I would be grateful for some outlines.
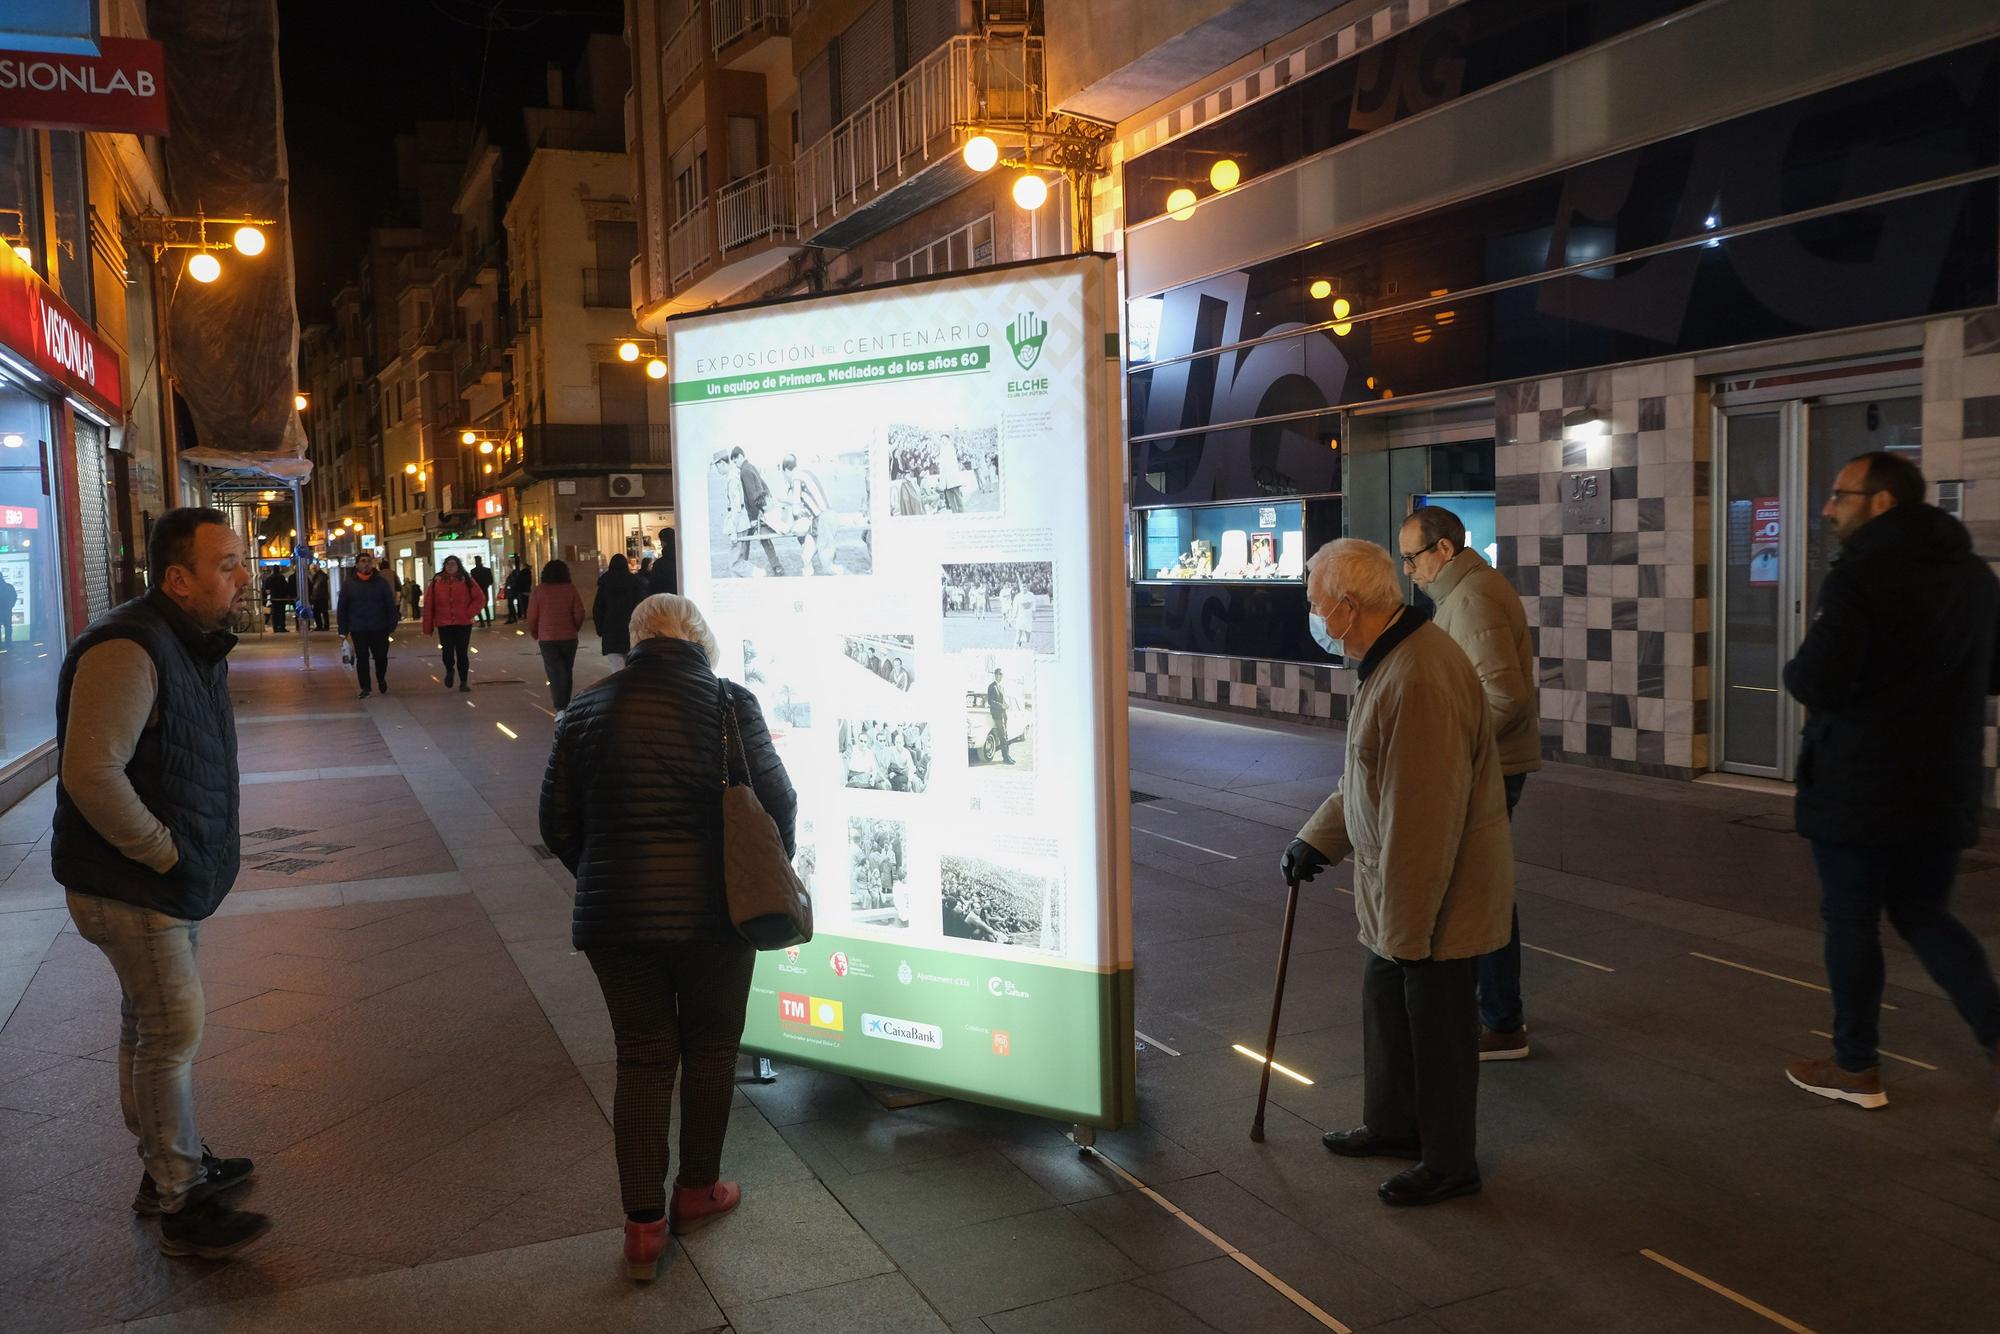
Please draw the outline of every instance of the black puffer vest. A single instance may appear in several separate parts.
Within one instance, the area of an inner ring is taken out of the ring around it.
[[[93,828],[58,782],[52,849],[53,877],[70,890],[126,902],[188,921],[209,918],[233,885],[240,864],[239,779],[236,732],[228,689],[227,655],[237,641],[233,634],[204,632],[164,594],[153,592],[115,607],[94,621],[72,645],[60,674],[57,703],[57,740],[60,747],[67,732],[70,695],[76,665],[87,650],[100,642],[125,638],[139,643],[151,658],[159,682],[155,722],[143,731],[126,772],[142,802],[172,833],[180,861],[164,875],[123,855]]]

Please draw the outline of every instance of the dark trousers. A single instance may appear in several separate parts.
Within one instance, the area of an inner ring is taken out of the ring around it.
[[[491,587],[482,585],[482,590],[487,597],[476,616],[476,623],[483,624],[491,624],[493,617],[493,591]]]
[[[1520,1030],[1524,1021],[1520,984],[1522,950],[1517,906],[1513,913],[1509,941],[1499,949],[1479,958],[1477,985],[1479,1018],[1484,1027],[1500,1033],[1514,1033]],[[1522,773],[1504,777],[1507,811],[1510,821],[1521,797],[1528,774]]]
[[[354,631],[351,636],[356,670],[361,690],[366,691],[370,689],[369,662],[372,657],[376,681],[386,690],[386,670],[388,658],[388,631]]]
[[[1364,1123],[1379,1136],[1395,1142],[1420,1145],[1425,1166],[1445,1175],[1474,1171],[1478,1058],[1475,993],[1477,960],[1470,958],[1405,964],[1371,955],[1364,971]]]
[[[572,696],[574,663],[578,650],[578,641],[572,640],[547,641],[540,643],[540,651],[551,693],[552,705],[559,712],[566,708]]]
[[[315,627],[322,632],[328,628],[330,616],[330,603],[322,601],[316,601],[311,604]]]
[[[614,1032],[617,1060],[613,1120],[623,1208],[629,1215],[665,1209],[671,1115],[677,1070],[685,1075],[681,1091],[680,1184],[702,1188],[718,1180],[755,955],[746,941],[721,944],[689,943],[627,949],[590,949],[585,954],[597,976]]]
[[[1948,902],[1960,855],[1956,848],[1926,846],[1870,847],[1813,842],[1812,849],[1821,882],[1825,961],[1834,1005],[1833,1039],[1837,1064],[1851,1072],[1878,1065],[1878,1023],[1885,978],[1878,922],[1883,912],[1990,1053],[2000,1042],[2000,990],[1980,941],[1948,911]]]
[[[506,599],[508,608],[508,623],[513,624],[518,622],[525,613],[527,597],[517,594],[509,594]]]
[[[269,604],[270,620],[273,632],[281,634],[286,632],[286,613],[290,603],[274,601]]]
[[[472,628],[468,625],[439,625],[437,629],[447,685],[451,684],[455,672],[458,680],[469,682],[469,641]]]

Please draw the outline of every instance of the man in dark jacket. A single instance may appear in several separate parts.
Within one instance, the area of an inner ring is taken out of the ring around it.
[[[677,561],[674,528],[667,527],[659,530],[659,551],[649,575],[647,590],[649,594],[678,594]]]
[[[251,1175],[250,1159],[210,1157],[196,1123],[191,1070],[203,1033],[204,995],[197,963],[198,928],[232,888],[239,864],[239,773],[226,658],[237,639],[226,630],[251,578],[240,538],[217,510],[180,508],[161,516],[150,540],[150,591],[99,616],[73,644],[61,668],[56,705],[60,762],[51,865],[79,934],[107,955],[123,992],[118,1074],[125,1123],[136,1137],[145,1169],[132,1205],[136,1213],[161,1216],[160,1248],[164,1254],[222,1258],[268,1230],[268,1217],[229,1208],[218,1195]]]
[[[477,619],[479,623],[490,625],[492,621],[492,608],[495,579],[492,569],[485,565],[483,558],[475,555],[473,566],[469,573],[472,580],[481,590],[485,596],[483,605]]]
[[[521,558],[517,552],[511,558],[513,567],[506,578],[504,590],[508,608],[507,624],[516,624],[525,614],[527,604],[532,592],[532,574],[521,564]]]
[[[283,634],[286,630],[286,609],[293,604],[295,592],[293,584],[294,572],[290,566],[273,568],[262,581],[262,590],[266,599],[271,627],[274,633]]]
[[[1898,454],[1861,455],[1841,470],[1822,512],[1844,544],[1823,585],[1806,639],[1784,671],[1785,686],[1808,710],[1798,763],[1797,828],[1811,843],[1821,882],[1826,959],[1834,1007],[1833,1060],[1795,1060],[1786,1068],[1789,1081],[1814,1093],[1872,1108],[1885,1105],[1876,1042],[1885,971],[1877,932],[1883,911],[1968,1022],[2000,1074],[2000,990],[1979,941],[1947,909],[1960,851],[1978,841],[1985,697],[2000,692],[1995,655],[2000,586],[1957,520],[1924,501],[1925,482],[1916,465]]]
[[[374,554],[364,551],[357,556],[354,572],[344,582],[337,615],[338,633],[351,639],[359,686],[359,697],[365,699],[371,695],[369,665],[373,661],[376,684],[387,694],[386,673],[389,636],[399,623],[397,601],[386,573],[376,571]]]

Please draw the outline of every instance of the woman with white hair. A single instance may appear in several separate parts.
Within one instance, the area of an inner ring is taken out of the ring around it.
[[[632,1278],[654,1278],[668,1229],[681,1235],[735,1207],[741,1188],[718,1176],[755,954],[728,918],[722,870],[722,797],[730,752],[740,737],[748,779],[792,852],[796,797],[752,692],[715,676],[717,645],[701,611],[683,596],[657,593],[640,602],[630,618],[631,646],[623,669],[575,697],[559,720],[540,798],[542,842],[577,876],[571,938],[598,976],[618,1050],[613,1130],[625,1213],[624,1257]],[[668,1200],[669,1128],[677,1070],[682,1075],[679,1171]]]

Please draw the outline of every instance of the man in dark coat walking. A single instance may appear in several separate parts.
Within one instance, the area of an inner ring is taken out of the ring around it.
[[[389,637],[399,621],[396,598],[386,571],[378,572],[372,552],[358,554],[354,572],[345,580],[337,613],[338,633],[351,639],[361,698],[371,696],[369,665],[373,660],[376,684],[387,694],[386,673]]]
[[[198,929],[228,894],[238,873],[240,785],[226,660],[237,639],[227,631],[251,577],[241,539],[218,510],[179,508],[159,518],[149,545],[151,591],[104,613],[73,643],[60,672],[56,709],[61,756],[50,862],[79,935],[106,954],[123,993],[117,1075],[125,1124],[136,1137],[144,1167],[132,1209],[162,1219],[158,1247],[166,1255],[216,1259],[232,1254],[269,1229],[268,1217],[227,1207],[219,1194],[250,1177],[251,1160],[209,1156],[197,1125],[192,1066],[201,1044],[205,1004],[197,959]]]
[[[1878,922],[1883,912],[1947,994],[2000,1074],[2000,986],[1977,939],[1947,907],[1961,851],[1978,841],[1983,774],[1982,743],[1986,696],[2000,692],[1995,655],[2000,583],[1976,553],[1964,525],[1924,500],[1925,481],[1915,464],[1897,453],[1864,454],[1842,468],[1822,512],[1844,545],[1822,587],[1806,639],[1783,673],[1786,687],[1809,711],[1797,764],[1796,828],[1810,841],[1821,882],[1826,961],[1834,1007],[1833,1060],[1795,1060],[1786,1068],[1789,1081],[1816,1094],[1870,1108],[1886,1105],[1875,1044],[1885,977]]]
[[[678,594],[677,561],[674,528],[664,527],[659,530],[659,550],[648,577],[647,595]]]
[[[469,573],[472,580],[480,589],[485,596],[483,605],[477,619],[480,624],[490,625],[492,621],[492,608],[495,579],[492,569],[484,563],[483,557],[475,555],[473,559],[473,566]]]

